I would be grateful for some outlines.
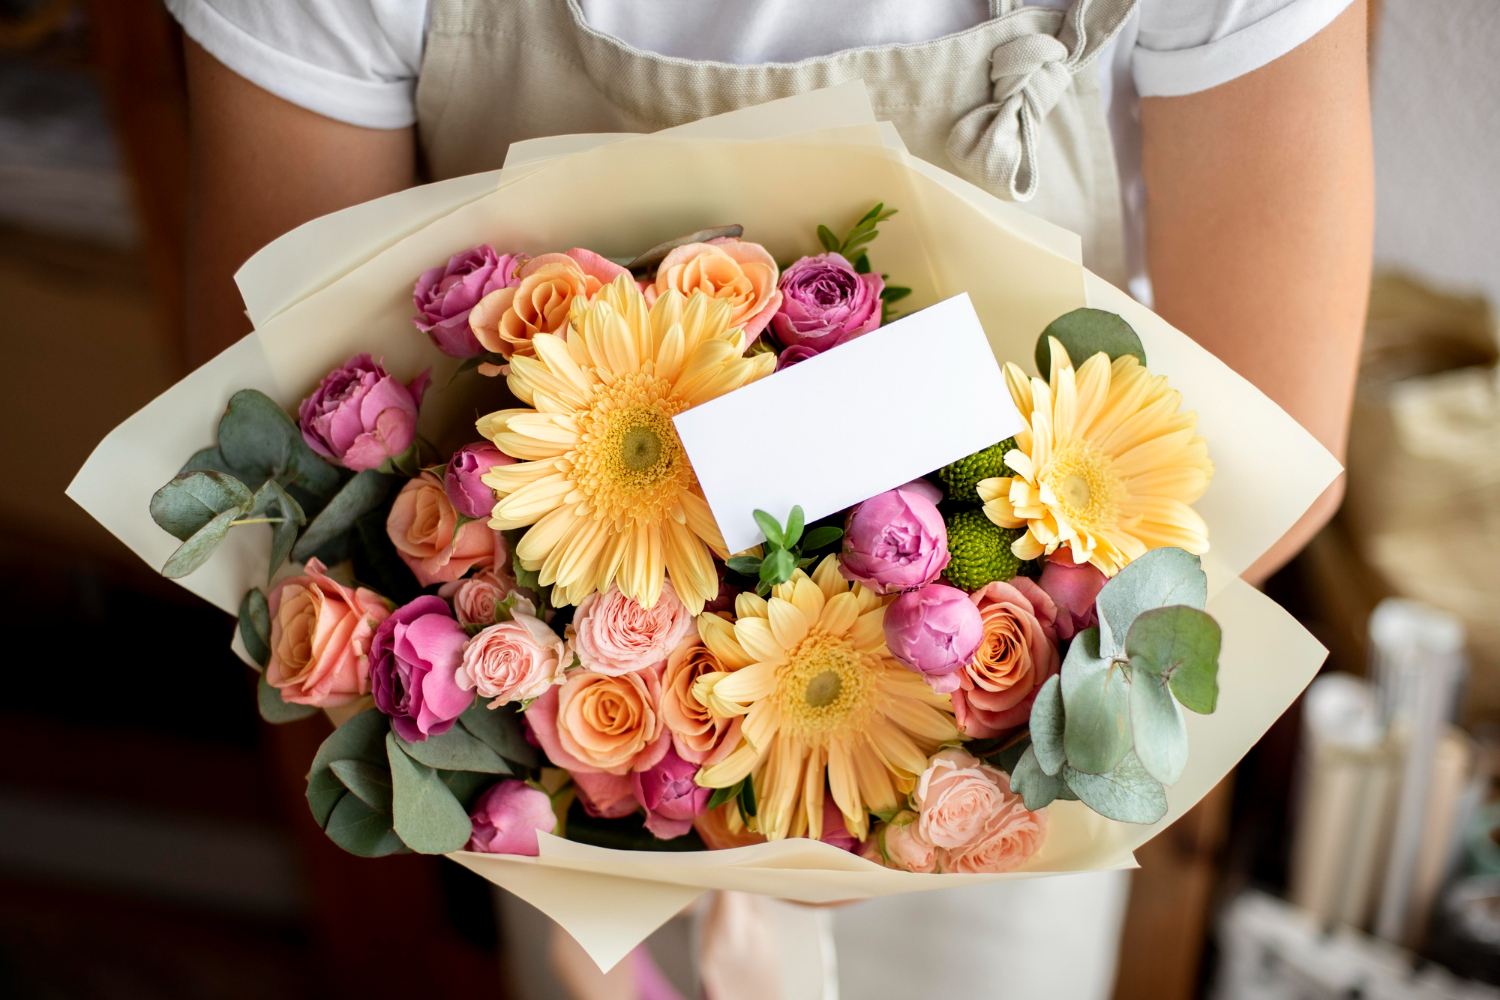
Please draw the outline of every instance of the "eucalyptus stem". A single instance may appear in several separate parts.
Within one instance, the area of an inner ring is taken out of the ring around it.
[[[235,520],[231,522],[231,526],[236,526],[256,524],[282,523],[288,519],[282,517],[260,517]]]

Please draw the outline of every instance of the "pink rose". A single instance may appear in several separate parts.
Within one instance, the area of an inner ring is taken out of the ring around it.
[[[853,508],[846,520],[843,548],[839,556],[840,572],[844,578],[861,584],[875,593],[885,595],[910,591],[936,580],[950,560],[946,528],[941,514],[930,497],[937,490],[903,487],[875,495]]]
[[[670,746],[663,757],[649,770],[632,772],[630,780],[637,800],[646,812],[645,827],[659,839],[671,839],[684,835],[692,828],[694,819],[705,811],[714,790],[696,785],[694,779],[699,767],[681,758]]]
[[[671,250],[658,267],[656,282],[644,292],[648,305],[652,305],[660,295],[671,288],[689,298],[697,291],[711,298],[725,300],[731,305],[730,326],[744,328],[747,349],[768,324],[782,304],[782,293],[777,286],[779,270],[773,257],[759,244],[732,238],[721,238],[704,243],[687,244]]]
[[[506,455],[488,441],[482,441],[463,446],[453,453],[446,467],[443,480],[446,494],[458,513],[472,519],[488,519],[496,502],[496,492],[480,480],[495,466],[514,464],[516,459]]]
[[[456,679],[467,637],[446,603],[439,597],[424,594],[393,612],[377,628],[371,640],[370,661],[372,695],[377,709],[391,717],[392,728],[400,738],[412,744],[447,732],[475,700],[472,692],[459,687]]]
[[[1020,865],[1040,847],[1045,833],[1045,815],[1026,810],[1020,796],[1011,793],[1008,776],[960,749],[945,749],[933,756],[919,780],[912,798],[918,810],[915,835],[937,849],[937,865],[943,871],[994,872],[1010,870]]]
[[[488,567],[468,577],[443,584],[438,590],[438,595],[452,601],[458,622],[467,625],[487,625],[495,622],[498,607],[516,588],[516,583],[502,568]],[[505,544],[502,536],[495,541],[497,553],[503,553]]]
[[[563,679],[565,644],[551,629],[533,614],[534,607],[523,598],[518,598],[512,612],[512,620],[488,626],[472,637],[464,649],[456,680],[462,690],[476,690],[480,697],[493,699],[488,706],[493,709],[503,704],[536,698]]]
[[[1034,582],[1023,576],[1007,582],[991,582],[970,596],[979,611],[984,630],[983,637],[973,657],[961,671],[959,689],[951,694],[956,720],[965,733],[972,738],[989,738],[1026,723],[1039,687],[1059,670],[1060,662],[1055,625],[1056,609],[1050,597]]]
[[[661,688],[660,669],[652,668],[615,676],[578,668],[567,673],[563,685],[550,687],[524,710],[536,739],[552,763],[573,773],[605,771],[619,776],[654,766],[664,755],[671,742],[660,713]]]
[[[585,812],[592,816],[609,819],[620,818],[635,813],[638,808],[634,787],[630,776],[579,770],[572,774],[575,790]]]
[[[415,443],[417,414],[431,371],[425,371],[409,384],[399,382],[368,354],[359,354],[325,376],[315,391],[300,404],[298,412],[300,430],[305,441],[315,452],[354,471],[375,469],[406,452]]]
[[[425,471],[402,487],[387,517],[387,532],[399,555],[424,587],[457,580],[477,565],[497,562],[497,548],[504,545],[503,538],[481,521],[468,522],[456,531],[457,513],[445,492],[442,481],[433,472]]]
[[[556,828],[557,820],[548,794],[516,779],[503,779],[483,792],[471,814],[472,836],[465,849],[474,852],[535,856],[539,854],[538,831],[552,833]]]
[[[1017,868],[1040,849],[1045,839],[1047,824],[1046,809],[1034,812],[1026,810],[1019,796],[1009,794],[1008,782],[1005,787],[1010,801],[1009,807],[996,813],[975,842],[960,849],[948,852],[947,871],[958,873],[995,873],[1009,871]]]
[[[471,358],[484,353],[484,347],[474,338],[467,316],[483,295],[519,282],[513,275],[524,259],[511,254],[499,255],[489,245],[482,245],[452,256],[445,266],[432,268],[421,275],[414,288],[413,301],[418,313],[414,321],[418,329],[427,333],[439,350],[454,357]]]
[[[918,873],[932,873],[938,870],[939,859],[937,849],[920,835],[917,817],[910,813],[904,813],[883,827],[880,835],[885,859],[891,868]]]
[[[876,273],[859,274],[844,257],[835,252],[800,258],[787,268],[778,284],[784,301],[772,321],[776,337],[786,348],[820,353],[878,328],[881,322],[883,281]]]
[[[284,577],[271,588],[268,599],[271,622],[270,655],[265,674],[268,684],[279,689],[284,702],[325,708],[345,705],[369,691],[369,646],[376,627],[392,612],[388,602],[371,590],[344,586],[326,575],[324,564],[311,558],[301,575]]]
[[[939,693],[950,693],[959,688],[961,669],[975,653],[983,634],[979,612],[964,592],[942,584],[933,583],[902,594],[884,609],[883,626],[886,642],[891,654],[906,667],[921,674],[932,689]]]
[[[852,853],[859,853],[865,844],[856,838],[849,832],[842,812],[832,798],[831,794],[825,794],[822,811],[821,841]]]
[[[1095,601],[1099,592],[1107,581],[1103,573],[1090,563],[1075,564],[1066,550],[1060,549],[1046,558],[1038,584],[1056,605],[1056,627],[1058,638],[1064,642],[1070,641],[1077,633],[1098,624]]]
[[[661,713],[677,754],[686,760],[701,766],[708,766],[719,762],[737,747],[743,717],[724,718],[713,715],[692,693],[693,682],[705,674],[726,671],[716,655],[696,639],[692,638],[678,645],[669,655],[662,677]]]
[[[619,675],[659,664],[694,630],[693,620],[669,580],[664,582],[660,597],[652,608],[646,609],[613,586],[603,594],[591,594],[578,604],[570,630],[570,643],[584,667],[601,674]]]

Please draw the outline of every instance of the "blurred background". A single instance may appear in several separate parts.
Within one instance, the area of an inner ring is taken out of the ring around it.
[[[157,0],[0,0],[0,330],[10,347],[0,403],[0,439],[11,473],[0,480],[0,622],[22,645],[7,656],[8,695],[0,700],[0,996],[24,998],[410,997],[504,997],[503,966],[488,886],[453,863],[412,856],[367,860],[344,855],[313,825],[302,796],[305,767],[327,730],[321,718],[273,729],[255,715],[252,677],[228,651],[232,621],[156,576],[62,495],[72,475],[106,431],[185,373],[180,334],[187,147],[180,34]],[[1500,997],[1500,803],[1491,800],[1500,754],[1500,401],[1495,304],[1500,300],[1500,4],[1495,0],[1385,0],[1374,7],[1372,65],[1378,192],[1377,259],[1344,510],[1267,589],[1331,649],[1323,674],[1232,775],[1192,813],[1139,853],[1115,993],[1122,1000]],[[156,643],[144,623],[172,621],[172,644]]]

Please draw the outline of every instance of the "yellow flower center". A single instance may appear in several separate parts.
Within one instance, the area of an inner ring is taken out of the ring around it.
[[[582,430],[577,448],[567,456],[573,467],[572,474],[581,492],[587,497],[596,518],[614,520],[630,519],[638,523],[659,522],[675,505],[681,492],[695,482],[671,419],[684,405],[672,396],[670,384],[649,374],[636,373],[623,376],[600,390],[594,404],[579,417]]]
[[[1110,458],[1088,441],[1076,440],[1066,444],[1055,456],[1043,479],[1057,499],[1060,514],[1078,529],[1096,531],[1114,524],[1118,520],[1120,503],[1124,493],[1124,484],[1114,470]]]
[[[832,636],[816,626],[788,655],[789,663],[781,669],[781,682],[778,688],[779,706],[785,725],[804,738],[830,734],[835,730],[860,728],[874,707],[876,666],[868,655],[855,650],[846,638]]]

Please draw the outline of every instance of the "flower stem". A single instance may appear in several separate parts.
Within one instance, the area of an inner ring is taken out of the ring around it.
[[[260,517],[235,520],[231,522],[231,526],[236,526],[252,524],[271,523],[282,523],[287,519],[283,517]]]

